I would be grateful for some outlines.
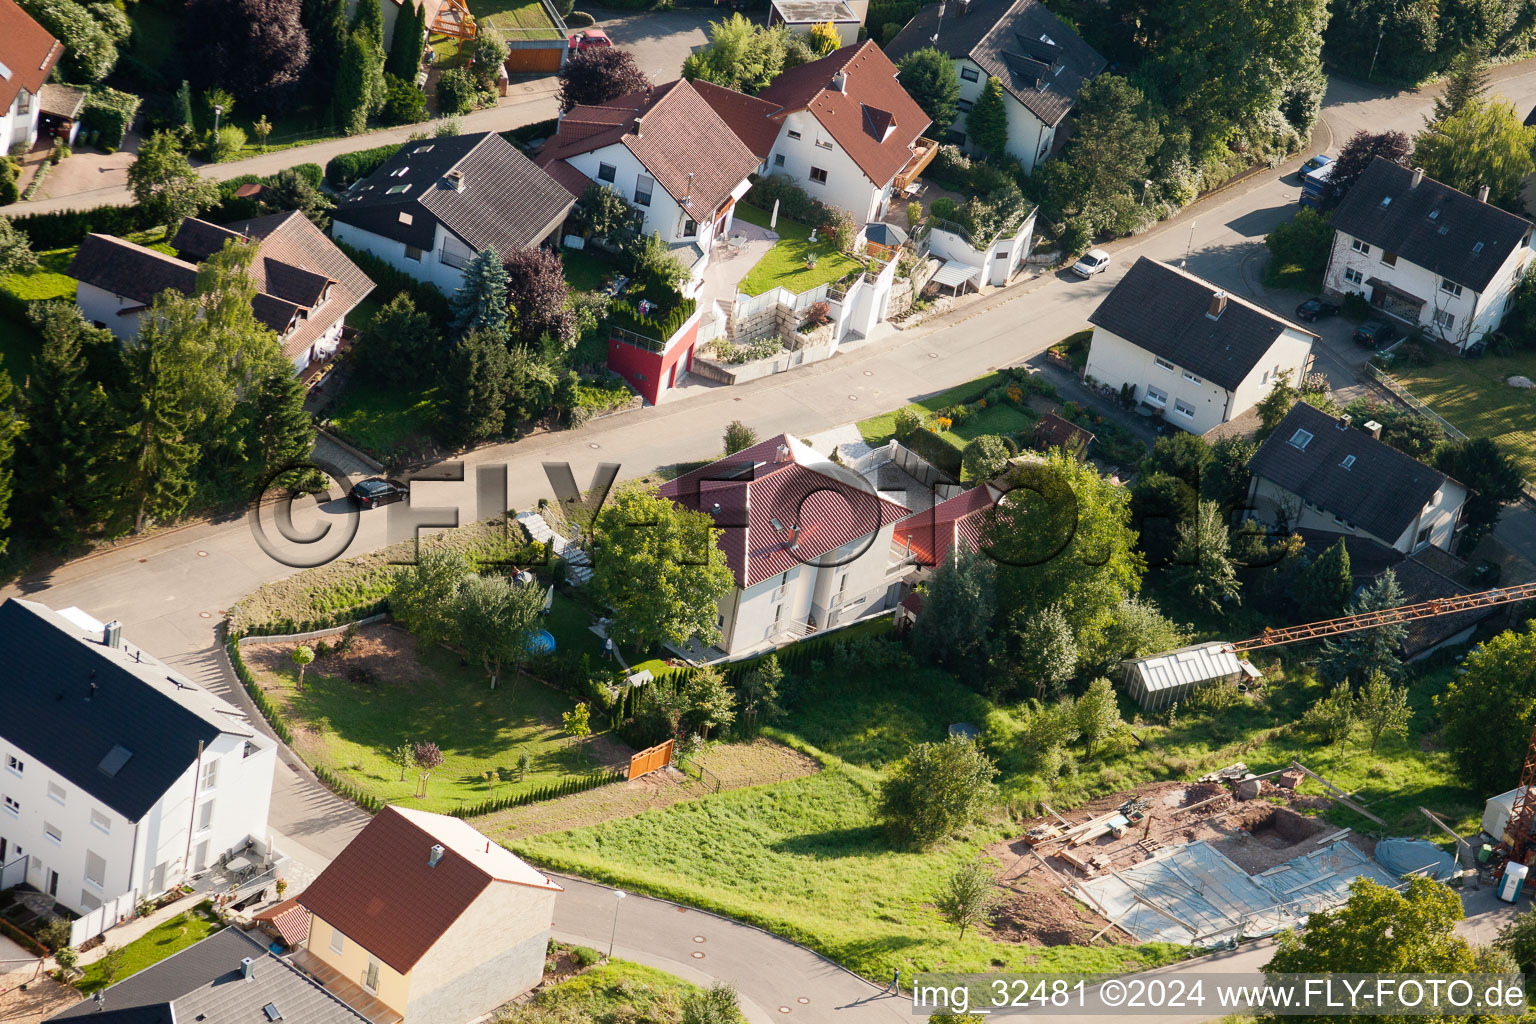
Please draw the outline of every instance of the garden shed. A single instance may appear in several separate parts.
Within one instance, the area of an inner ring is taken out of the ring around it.
[[[1124,683],[1129,694],[1148,710],[1163,708],[1177,701],[1185,700],[1199,688],[1219,682],[1235,682],[1260,678],[1262,673],[1223,644],[1212,643],[1182,648],[1143,658],[1122,661]]]

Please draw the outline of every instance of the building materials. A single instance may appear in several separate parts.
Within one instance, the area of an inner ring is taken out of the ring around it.
[[[1345,837],[1353,830],[1349,828],[1346,828],[1339,831],[1317,838],[1315,841],[1317,845],[1322,845]]]
[[[1348,795],[1328,780],[1319,775],[1297,762],[1292,761],[1292,768],[1300,771],[1321,784],[1333,799],[1359,814],[1385,827],[1387,822],[1368,811],[1361,805],[1350,799]]]

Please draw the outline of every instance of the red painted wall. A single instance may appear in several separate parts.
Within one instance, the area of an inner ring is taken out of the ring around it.
[[[699,316],[695,315],[688,324],[669,340],[666,351],[662,353],[651,353],[615,339],[610,340],[608,363],[610,369],[618,373],[636,389],[647,402],[655,404],[666,389],[674,365],[680,377],[690,364],[699,326]]]

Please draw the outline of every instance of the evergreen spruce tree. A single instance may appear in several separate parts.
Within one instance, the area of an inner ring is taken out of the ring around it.
[[[14,488],[14,468],[17,442],[25,430],[25,421],[19,406],[15,387],[5,367],[0,362],[0,554],[4,554],[8,549],[11,522],[10,509]]]
[[[134,532],[140,532],[150,519],[168,520],[184,511],[192,493],[192,473],[200,454],[200,447],[187,437],[197,420],[196,412],[183,404],[187,394],[182,346],[196,316],[197,304],[186,300],[164,303],[164,294],[141,319],[141,328],[133,346],[127,353],[130,393],[128,397],[128,427],[123,433],[122,462],[126,478],[122,493],[132,514]]]
[[[1320,663],[1326,676],[1333,681],[1348,680],[1358,688],[1374,673],[1390,678],[1396,676],[1400,668],[1399,649],[1407,633],[1407,627],[1400,622],[1341,635],[1324,643]],[[1347,614],[1357,614],[1388,609],[1404,604],[1404,597],[1394,571],[1389,568],[1348,605]]]
[[[1302,574],[1300,593],[1302,607],[1315,619],[1339,616],[1344,613],[1351,600],[1353,588],[1350,560],[1344,541],[1340,539],[1307,567]]]
[[[966,131],[972,141],[990,156],[1000,159],[1006,155],[1007,137],[1007,112],[1001,82],[995,76],[990,78],[966,118]]]
[[[495,337],[505,346],[509,336],[507,296],[507,276],[500,257],[494,248],[487,248],[476,255],[465,268],[462,284],[451,300],[453,311],[453,330],[460,333],[476,329]]]
[[[504,339],[491,330],[470,329],[458,342],[451,357],[445,378],[450,395],[448,431],[455,440],[463,445],[498,436],[505,422],[505,407],[510,388],[509,373],[509,354]]]
[[[301,18],[310,40],[310,86],[319,96],[331,95],[337,81],[348,36],[346,12],[346,0],[306,0]]]
[[[372,102],[372,65],[373,55],[365,38],[358,34],[352,34],[346,41],[336,79],[333,100],[333,120],[336,127],[348,134],[358,134],[366,128]]]
[[[382,52],[385,44],[382,10],[380,0],[358,0],[351,26],[351,33],[360,34],[366,39],[372,42],[375,48]]]
[[[174,98],[174,120],[178,128],[182,128],[189,132],[194,130],[190,82],[183,80]]]
[[[1487,65],[1480,50],[1474,47],[1464,51],[1454,59],[1448,71],[1445,91],[1435,99],[1430,124],[1436,124],[1460,112],[1470,103],[1481,97],[1487,89]]]
[[[247,478],[254,487],[270,482],[267,477],[287,466],[307,461],[312,454],[315,437],[314,423],[304,407],[305,389],[299,378],[284,366],[257,381],[239,411],[244,443],[243,447]],[[297,478],[284,477],[280,482],[287,484],[297,483]]]
[[[423,31],[425,15],[424,4],[414,2],[398,13],[392,36],[389,55],[385,70],[406,82],[414,84],[421,60]]]

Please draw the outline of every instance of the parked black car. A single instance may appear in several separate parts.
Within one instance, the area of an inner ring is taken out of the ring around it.
[[[1373,349],[1383,347],[1400,337],[1400,332],[1391,325],[1381,321],[1370,320],[1361,324],[1354,333],[1353,338],[1356,343]]]
[[[1296,306],[1295,317],[1302,322],[1312,322],[1337,315],[1340,311],[1340,306],[1326,301],[1318,297],[1313,297]]]
[[[1471,582],[1475,587],[1486,588],[1491,588],[1497,585],[1501,576],[1501,565],[1483,558],[1471,572]]]
[[[408,486],[399,482],[378,477],[366,478],[355,485],[349,495],[352,501],[365,510],[401,500],[408,495]]]

